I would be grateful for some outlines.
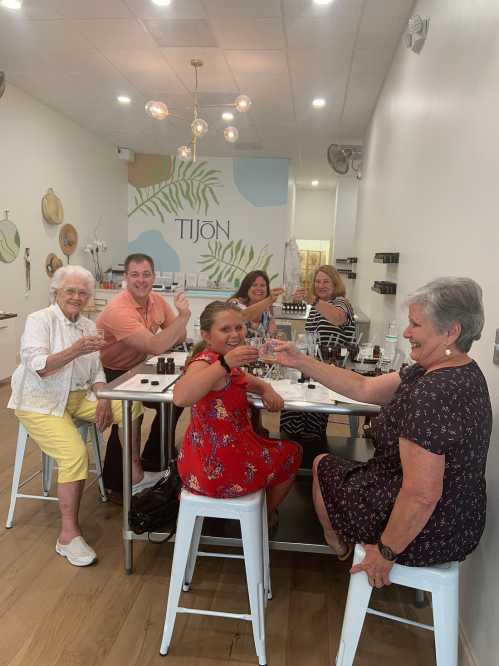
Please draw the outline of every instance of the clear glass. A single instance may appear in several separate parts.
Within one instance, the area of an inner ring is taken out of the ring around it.
[[[252,103],[251,99],[246,95],[240,95],[236,98],[235,102],[235,106],[239,112],[243,113],[248,111],[251,107]]]
[[[177,148],[177,157],[182,160],[186,161],[191,159],[192,155],[192,149],[188,146],[184,145]]]
[[[196,137],[200,138],[204,136],[208,131],[208,122],[201,118],[198,118],[192,122],[191,127],[193,133]]]

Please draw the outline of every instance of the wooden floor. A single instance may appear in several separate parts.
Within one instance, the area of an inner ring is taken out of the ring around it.
[[[182,615],[178,617],[168,658],[159,656],[173,545],[134,544],[135,573],[129,577],[123,574],[120,529],[121,507],[101,503],[95,485],[84,493],[80,520],[86,537],[100,557],[97,565],[78,570],[56,554],[54,548],[58,530],[58,503],[19,499],[12,530],[4,529],[8,506],[17,427],[13,413],[5,409],[10,387],[0,385],[0,418],[2,441],[0,455],[0,664],[12,666],[121,666],[125,665],[198,666],[256,666],[250,623],[227,619]],[[337,649],[349,578],[348,565],[325,555],[273,552],[271,557],[273,594],[267,613],[267,653],[269,666],[333,666]],[[357,666],[430,666],[435,663],[432,633],[369,616],[366,620],[357,655]],[[247,599],[242,561],[200,558],[193,582],[193,591],[183,596],[183,605],[227,611],[247,612]],[[377,608],[429,623],[432,611],[414,609],[412,591],[391,587],[372,596]],[[37,448],[30,444],[24,467],[25,474],[37,468],[40,458]],[[33,492],[39,492],[39,479],[32,482]]]

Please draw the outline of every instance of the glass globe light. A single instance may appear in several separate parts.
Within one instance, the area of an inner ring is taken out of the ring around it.
[[[192,122],[191,127],[193,133],[196,137],[200,138],[204,136],[208,131],[208,124],[205,120],[201,118],[197,118]]]
[[[192,155],[192,148],[186,145],[184,145],[177,148],[177,157],[183,161],[187,161],[191,159]]]
[[[225,140],[229,143],[236,143],[239,137],[239,132],[237,128],[233,126],[229,126],[225,128],[224,132],[224,136]]]
[[[146,112],[153,118],[157,120],[163,120],[169,115],[169,111],[167,105],[160,101],[156,101],[152,100],[146,103],[145,108]]]
[[[235,102],[235,106],[239,112],[247,112],[250,108],[252,103],[250,98],[246,95],[241,95],[236,98]]]

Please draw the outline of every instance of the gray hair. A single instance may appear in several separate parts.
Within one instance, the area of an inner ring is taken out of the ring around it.
[[[441,277],[428,283],[409,295],[406,301],[408,305],[419,304],[438,330],[442,332],[449,328],[452,324],[457,323],[461,324],[461,332],[454,345],[462,352],[468,352],[472,345],[473,341],[480,339],[484,323],[484,313],[481,287],[472,279],[463,277]]]
[[[76,265],[67,265],[56,270],[50,283],[49,292],[50,302],[54,303],[56,299],[56,293],[66,279],[73,277],[77,277],[86,281],[88,285],[88,289],[90,293],[93,293],[95,286],[95,280],[91,272],[82,266]]]

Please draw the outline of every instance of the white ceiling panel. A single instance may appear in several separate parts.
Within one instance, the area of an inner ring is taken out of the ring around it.
[[[241,155],[290,157],[296,174],[305,182],[313,177],[332,183],[335,179],[325,160],[325,150],[331,142],[358,142],[364,135],[383,82],[412,7],[412,0],[335,0],[330,5],[319,7],[310,0],[173,0],[169,7],[158,7],[149,0],[24,0],[23,12],[12,12],[0,7],[0,68],[6,72],[7,86],[11,82],[106,139],[143,152],[170,152],[188,141],[194,82],[193,57],[205,60],[199,72],[200,104],[230,104],[239,93],[249,94],[254,104],[248,114],[236,114],[232,123],[240,129],[240,143],[230,147],[222,139],[221,108],[202,110],[210,125],[209,134],[201,144],[201,155]],[[170,118],[158,123],[145,114],[144,105],[148,99],[160,99],[187,121]],[[310,100],[318,95],[326,99],[327,107],[314,111]],[[127,94],[133,99],[129,107],[119,106],[116,95]]]
[[[180,95],[187,91],[161,54],[158,49],[145,49],[143,50],[130,50],[106,51],[105,55],[112,64],[134,85],[139,89],[145,91],[162,91]]]
[[[200,58],[204,63],[199,72],[199,92],[224,92],[239,93],[231,72],[224,57],[224,53],[220,49],[212,48],[192,48],[162,48],[161,51],[173,70],[189,91],[194,89],[194,69],[190,64],[191,58]]]
[[[104,2],[101,0],[59,0],[62,13],[65,18],[77,19],[98,18],[130,18],[132,15],[122,0],[107,0]]]
[[[280,17],[280,0],[202,0],[207,14],[211,17],[226,17],[246,18],[250,17],[257,18],[275,18]]]
[[[100,19],[98,20],[82,20],[69,22],[69,27],[77,30],[87,42],[99,50],[142,49],[152,48],[157,47],[152,37],[140,23],[132,19]]]
[[[206,47],[216,47],[217,43],[216,39],[207,20],[197,19],[152,19],[150,20],[145,20],[145,24],[158,46],[163,47],[191,47],[195,46]]]
[[[374,15],[369,17],[364,14],[361,21],[356,46],[363,49],[368,48],[377,48],[381,43],[387,48],[394,49],[400,38],[407,24],[407,18],[403,15],[385,15],[387,16]]]
[[[246,49],[250,50],[271,49],[283,49],[285,46],[284,34],[281,19],[258,18],[254,19],[237,19],[233,18],[225,19],[220,18],[213,22],[213,27],[219,46],[224,49]]]
[[[169,6],[161,7],[152,3],[151,0],[124,0],[124,2],[135,16],[142,19],[203,19],[207,16],[202,5],[201,0],[184,0],[172,2]]]
[[[289,19],[286,23],[288,45],[290,49],[320,49],[326,55],[328,50],[343,48],[347,50],[352,50],[356,38],[358,21],[355,16],[347,15],[342,15],[331,21],[326,21],[316,18],[297,17]]]

